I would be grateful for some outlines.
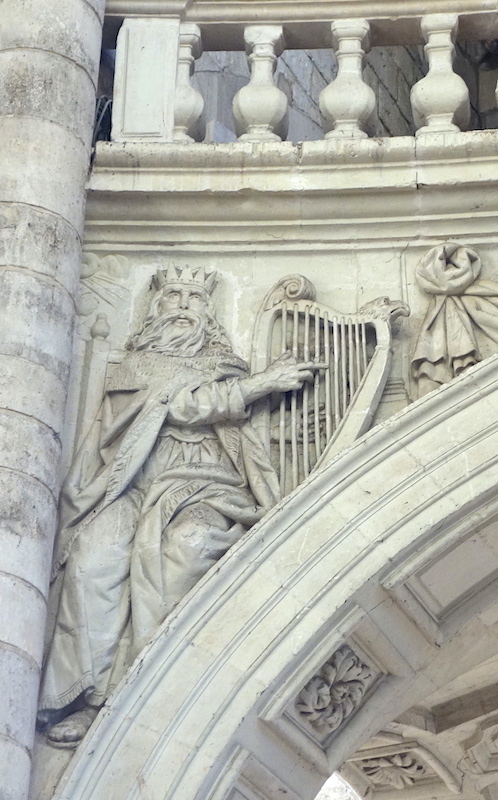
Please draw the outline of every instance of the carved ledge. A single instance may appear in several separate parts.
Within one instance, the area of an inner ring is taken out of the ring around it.
[[[423,15],[440,12],[440,1],[424,2],[420,0],[314,0],[253,0],[249,2],[235,2],[229,0],[134,0],[106,0],[106,18],[123,18],[133,16],[181,16],[184,21],[205,25],[205,41],[209,48],[215,43],[243,49],[241,26],[253,24],[284,24],[292,26],[293,45],[301,48],[330,46],[330,30],[326,28],[332,19],[365,18],[376,21],[373,45],[421,43],[420,19]],[[467,40],[477,40],[489,38],[490,24],[495,25],[495,5],[477,0],[453,0],[452,11],[462,15],[461,34]],[[212,36],[212,44],[207,40]]]

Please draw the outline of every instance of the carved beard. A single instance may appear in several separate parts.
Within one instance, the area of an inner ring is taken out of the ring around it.
[[[135,350],[151,350],[167,355],[191,357],[197,354],[204,345],[206,336],[206,322],[205,317],[190,309],[182,311],[169,311],[154,318],[136,340],[135,345]],[[190,321],[191,325],[176,325],[180,316]]]

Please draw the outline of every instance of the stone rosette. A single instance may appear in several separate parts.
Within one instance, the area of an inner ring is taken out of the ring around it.
[[[344,722],[361,704],[366,692],[376,675],[348,645],[342,645],[304,687],[297,698],[295,706],[299,716],[321,734],[329,734],[339,729]]]

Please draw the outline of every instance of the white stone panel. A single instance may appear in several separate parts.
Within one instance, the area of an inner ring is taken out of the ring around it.
[[[171,141],[173,135],[175,94],[178,51],[179,21],[174,19],[142,18],[132,18],[126,20],[120,30],[117,45],[112,130],[113,141],[143,140],[152,141]]]

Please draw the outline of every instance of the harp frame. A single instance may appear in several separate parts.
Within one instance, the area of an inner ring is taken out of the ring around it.
[[[325,446],[315,451],[315,463],[309,467],[310,460],[305,451],[310,443],[305,431],[306,402],[314,404],[316,416],[317,378],[308,390],[304,385],[300,390],[280,393],[280,430],[284,429],[283,439],[279,443],[279,475],[283,495],[289,491],[285,475],[289,470],[293,473],[290,483],[293,490],[302,480],[297,474],[296,459],[297,455],[296,432],[292,433],[296,418],[296,398],[299,392],[303,393],[301,412],[303,433],[302,443],[304,467],[299,470],[304,476],[323,466],[369,429],[386,384],[392,360],[392,344],[391,321],[399,315],[409,315],[408,307],[400,301],[390,301],[387,297],[378,298],[351,314],[343,314],[317,301],[314,285],[302,275],[294,274],[280,279],[266,295],[257,316],[252,345],[251,374],[263,372],[273,360],[275,323],[281,318],[282,352],[288,351],[285,319],[291,318],[293,343],[291,352],[298,357],[297,328],[300,319],[305,321],[305,342],[301,349],[306,357],[306,325],[319,324],[325,330],[330,325],[341,332],[343,350],[350,346],[352,331],[358,348],[358,329],[363,331],[361,345],[364,368],[360,376],[356,370],[357,380],[346,407],[344,401],[340,420],[334,408],[335,424],[329,424],[330,408],[325,408],[326,422]],[[262,399],[253,404],[251,420],[268,452],[272,445],[270,431],[273,396]],[[338,366],[332,362],[337,356],[329,334],[324,335],[324,352],[310,354],[311,358],[297,358],[327,365],[325,369]],[[286,424],[282,414],[287,413],[286,404],[290,407],[291,427],[291,465],[285,464],[288,441],[285,434]],[[375,346],[370,358],[366,359],[367,328],[375,332]],[[345,374],[343,365],[339,391],[345,398],[346,384],[351,376]],[[318,332],[315,342],[321,337]],[[329,403],[326,395],[325,406]]]

